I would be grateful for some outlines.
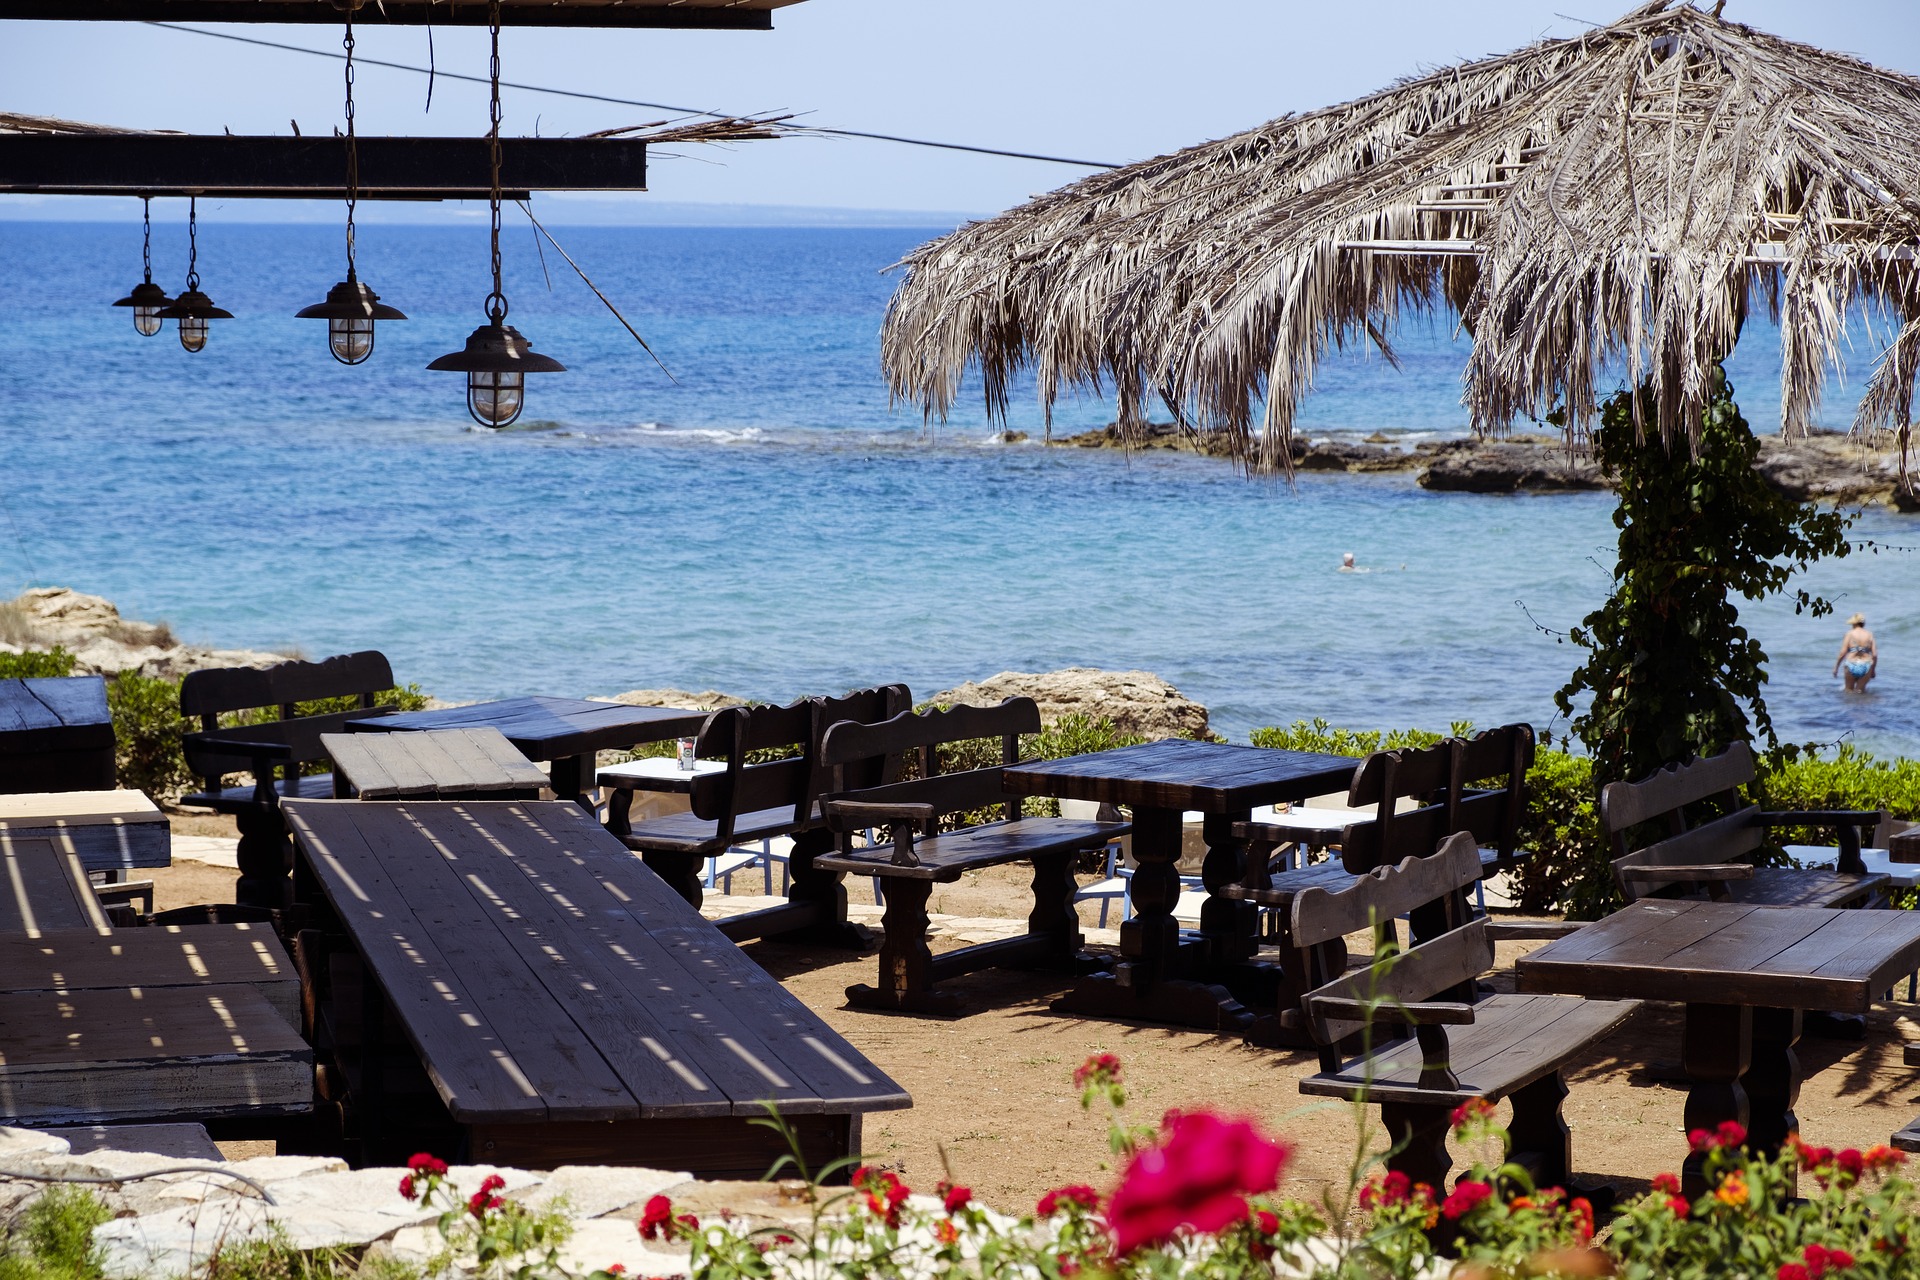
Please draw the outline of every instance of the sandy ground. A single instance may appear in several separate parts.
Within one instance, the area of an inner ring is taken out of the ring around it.
[[[1067,1182],[1104,1182],[1106,1117],[1081,1111],[1069,1074],[1090,1053],[1120,1054],[1133,1092],[1132,1119],[1151,1124],[1167,1107],[1204,1105],[1257,1117],[1295,1146],[1286,1191],[1317,1200],[1330,1185],[1345,1186],[1358,1132],[1352,1108],[1302,1097],[1297,1081],[1318,1066],[1305,1052],[1263,1050],[1207,1033],[1058,1016],[1048,1006],[1069,982],[1054,976],[986,970],[948,983],[975,1011],[951,1020],[866,1012],[845,1007],[845,987],[874,980],[874,957],[758,942],[747,952],[913,1095],[912,1109],[869,1115],[863,1139],[870,1157],[900,1170],[910,1185],[932,1184],[948,1170],[989,1202],[1010,1209],[1024,1208],[1048,1188]],[[1571,1067],[1566,1111],[1579,1175],[1636,1191],[1656,1172],[1677,1168],[1684,1154],[1683,1091],[1644,1065],[1678,1063],[1679,1007],[1651,1004]],[[1808,1039],[1799,1046],[1805,1080],[1797,1110],[1807,1140],[1834,1147],[1884,1142],[1920,1109],[1920,1076],[1901,1062],[1902,1040],[1920,1038],[1913,1020],[1920,1006],[1896,1003],[1875,1009],[1863,1045]],[[1025,871],[997,867],[936,891],[932,911],[966,917],[1019,917],[1028,909]],[[232,899],[233,871],[184,861],[154,874],[158,908]],[[1511,990],[1511,961],[1540,943],[1501,944],[1492,986]],[[231,835],[226,819],[175,818],[178,834]],[[849,882],[854,903],[872,903],[867,883]],[[264,1144],[229,1144],[235,1155],[265,1153]],[[757,874],[735,883],[742,892],[761,889]],[[1083,903],[1086,926],[1093,927],[1098,907]]]

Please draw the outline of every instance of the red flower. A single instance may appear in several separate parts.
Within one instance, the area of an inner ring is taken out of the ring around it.
[[[1076,1088],[1086,1088],[1089,1083],[1100,1084],[1118,1084],[1121,1080],[1121,1064],[1116,1055],[1109,1053],[1100,1053],[1089,1056],[1073,1073],[1073,1082]]]
[[[1713,1135],[1704,1129],[1696,1129],[1688,1132],[1688,1139],[1690,1150],[1697,1153],[1708,1151],[1715,1145]]]
[[[1747,1128],[1735,1121],[1723,1121],[1716,1129],[1717,1144],[1723,1147],[1734,1148],[1744,1146],[1747,1139]]]
[[[782,1245],[789,1245],[794,1243],[794,1237],[785,1233],[777,1233],[773,1238],[774,1243]]]
[[[1458,1219],[1492,1196],[1494,1190],[1490,1184],[1476,1181],[1461,1180],[1446,1198],[1441,1207],[1442,1214],[1449,1219]]]
[[[1788,1263],[1780,1266],[1776,1274],[1776,1280],[1812,1280],[1809,1270],[1803,1265],[1796,1263]]]
[[[1667,1208],[1678,1218],[1686,1218],[1690,1211],[1690,1202],[1681,1196],[1671,1196],[1666,1199]]]
[[[1655,1176],[1652,1181],[1652,1190],[1668,1195],[1676,1195],[1680,1193],[1681,1189],[1679,1178],[1674,1173],[1664,1172]]]
[[[1859,1178],[1865,1167],[1864,1155],[1857,1149],[1849,1148],[1839,1151],[1834,1158],[1834,1163],[1842,1172],[1855,1179]]]
[[[1568,1210],[1575,1217],[1582,1242],[1590,1241],[1594,1233],[1594,1216],[1590,1201],[1583,1197],[1575,1197],[1568,1202]]]
[[[1259,1209],[1253,1213],[1253,1221],[1256,1231],[1263,1236],[1272,1236],[1279,1231],[1280,1223],[1276,1214],[1269,1210]]]
[[[1212,1234],[1248,1215],[1247,1195],[1265,1194],[1278,1186],[1289,1148],[1262,1136],[1251,1123],[1204,1112],[1168,1112],[1157,1144],[1137,1153],[1127,1164],[1107,1209],[1117,1255],[1125,1255],[1142,1246],[1165,1241],[1182,1227]]]
[[[1079,1273],[1080,1265],[1067,1254],[1059,1254],[1056,1260],[1059,1274],[1064,1277],[1070,1277]]]
[[[1401,1171],[1389,1170],[1376,1182],[1370,1183],[1361,1189],[1359,1201],[1362,1208],[1391,1207],[1407,1202],[1411,1198],[1412,1184],[1408,1175]]]
[[[416,1198],[416,1189],[413,1175],[409,1174],[402,1177],[399,1184],[399,1192],[405,1200],[412,1201]]]
[[[1809,1244],[1803,1251],[1806,1272],[1812,1280],[1818,1280],[1830,1270],[1845,1270],[1854,1267],[1856,1259],[1850,1253],[1842,1249],[1830,1249],[1818,1244]]]
[[[947,1213],[952,1214],[969,1204],[972,1198],[970,1189],[964,1186],[943,1185],[940,1189],[943,1194],[943,1207]]]
[[[498,1175],[490,1175],[482,1181],[479,1189],[468,1199],[468,1211],[475,1219],[483,1219],[487,1211],[501,1207],[503,1201],[494,1193],[506,1187],[504,1179]]]
[[[1063,1209],[1078,1206],[1090,1211],[1098,1208],[1100,1198],[1093,1188],[1084,1184],[1072,1184],[1049,1191],[1038,1202],[1036,1213],[1039,1218],[1050,1218]]]
[[[900,1223],[901,1207],[910,1195],[909,1189],[890,1171],[862,1166],[855,1171],[853,1185],[866,1193],[866,1203],[870,1212],[884,1220],[888,1226],[897,1228]]]
[[[958,1229],[951,1219],[942,1219],[935,1227],[935,1236],[938,1243],[944,1246],[950,1246],[956,1243],[959,1237]]]
[[[641,1218],[638,1223],[638,1231],[642,1238],[650,1240],[662,1238],[671,1240],[674,1234],[672,1206],[669,1198],[657,1193],[647,1201]]]
[[[448,1164],[428,1153],[422,1152],[412,1156],[408,1162],[408,1168],[413,1174],[425,1176],[445,1176],[448,1171]]]
[[[1906,1162],[1906,1153],[1883,1144],[1869,1148],[1863,1155],[1865,1167],[1870,1170],[1878,1171],[1892,1168]]]
[[[1491,1117],[1495,1110],[1494,1106],[1484,1098],[1470,1098],[1452,1110],[1450,1124],[1454,1130],[1462,1129],[1471,1123]]]

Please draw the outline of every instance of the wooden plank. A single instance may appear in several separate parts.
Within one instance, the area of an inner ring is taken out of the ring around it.
[[[821,760],[828,767],[881,755],[956,742],[1039,732],[1041,723],[1037,705],[1030,697],[1011,697],[996,706],[984,707],[963,704],[921,712],[909,711],[877,723],[842,722],[829,728],[822,743]]]
[[[1850,918],[1852,913],[1831,922],[1824,931],[1838,935],[1844,945],[1818,967],[1821,977],[1857,977],[1864,985],[1868,1004],[1891,986],[1894,980],[1920,968],[1920,917],[1909,911],[1874,911],[1862,913],[1874,918],[1868,928]],[[1799,957],[1785,954],[1775,959],[1778,964],[1799,963]]]
[[[1173,739],[1086,755],[1008,767],[1004,783],[1011,792],[1174,809],[1231,812],[1269,803],[1301,799],[1347,785],[1356,762],[1349,757]]]
[[[1729,884],[1730,895],[1735,902],[1766,906],[1789,907],[1836,908],[1866,901],[1891,885],[1891,877],[1875,874],[1855,876],[1830,871],[1775,868],[1757,868],[1750,880]]]
[[[391,792],[383,798],[404,799],[435,799],[439,779],[432,770],[429,754],[416,744],[400,741],[414,735],[396,734],[377,734],[368,752],[391,781]]]
[[[409,908],[400,888],[356,826],[354,810],[371,810],[368,802],[289,801],[281,806],[301,853],[388,998],[407,1037],[454,1117],[467,1123],[490,1121],[521,1123],[544,1120],[550,1112],[541,1092],[543,1068],[559,1048],[553,1044],[528,1047],[525,1034],[510,1037],[489,1019],[500,1016],[508,1029],[526,1030],[514,1017],[513,998],[526,984],[504,990],[490,985],[495,964],[483,955],[480,969],[466,969],[457,936],[445,939],[453,955],[443,952],[433,933]]]
[[[1744,742],[1735,742],[1719,755],[1681,764],[1668,765],[1641,781],[1609,783],[1602,791],[1600,801],[1601,819],[1610,835],[1652,820],[1705,798],[1727,792],[1752,781],[1755,775],[1751,748]]]
[[[397,786],[370,744],[380,736],[372,734],[329,733],[321,735],[321,744],[333,762],[335,774],[345,781],[347,790],[357,798],[368,799],[386,798],[396,793]]]
[[[547,802],[534,804],[477,804],[467,807],[499,835],[501,848],[540,891],[541,900],[565,911],[564,929],[576,939],[583,928],[616,961],[622,983],[641,998],[647,1015],[660,1022],[663,1033],[698,1047],[700,1060],[711,1069],[716,1059],[751,1066],[744,1095],[734,1095],[733,1114],[761,1114],[771,1071],[795,1081],[784,1095],[799,1112],[886,1109],[910,1105],[907,1095],[628,853],[576,805]],[[685,977],[670,994],[645,984],[636,960],[658,946]]]
[[[547,776],[517,750],[497,729],[484,727],[456,730],[434,736],[449,757],[479,783],[482,790],[539,789],[547,784]]]
[[[0,1119],[9,1124],[85,1123],[119,1119],[298,1113],[312,1105],[312,1061],[308,1046],[256,991],[248,987],[106,989],[75,994],[23,993],[0,995]]]
[[[1305,888],[1293,899],[1291,937],[1296,946],[1316,945],[1392,919],[1416,907],[1433,902],[1478,880],[1481,869],[1478,847],[1471,833],[1459,832],[1450,837],[1430,856],[1405,858],[1396,866],[1379,866],[1341,889]]]
[[[1695,914],[1700,901],[1645,900],[1625,908],[1604,919],[1588,923],[1575,934],[1519,958],[1515,965],[1535,966],[1584,963],[1618,950],[1624,953],[1637,946],[1656,948],[1654,954],[1665,955],[1668,946],[1661,934],[1673,936],[1675,930],[1686,928],[1677,922],[1691,915],[1698,923],[1697,938],[1718,925],[1706,914]]]
[[[101,676],[0,680],[0,752],[9,755],[110,750],[115,744]]]
[[[1345,974],[1304,996],[1304,1006],[1310,1008],[1315,997],[1330,997],[1353,1000],[1416,1003],[1431,999],[1435,994],[1477,977],[1493,965],[1493,948],[1486,935],[1486,921],[1483,917],[1403,952],[1382,973],[1366,967]]]
[[[35,938],[52,931],[83,929],[103,934],[113,932],[78,862],[48,839],[25,839],[0,832],[0,867],[4,867],[4,879],[0,879],[0,932]]]
[[[0,829],[54,825],[71,826],[143,822],[166,823],[166,817],[152,800],[136,789],[100,790],[0,795]]]
[[[0,933],[0,993],[35,991],[82,991],[104,989],[228,986],[254,987],[290,1024],[298,1026],[300,993],[297,973],[270,925],[241,923],[225,925],[161,926],[120,930],[104,935],[91,929],[43,931],[39,937]]]
[[[901,867],[891,864],[893,844],[887,843],[849,853],[822,854],[815,858],[815,866],[828,871],[950,882],[958,879],[965,871],[1067,850],[1096,849],[1131,830],[1130,824],[1059,818],[1032,817],[975,826],[916,841],[915,850],[921,860],[920,866]]]
[[[545,697],[522,697],[460,707],[405,713],[349,723],[349,729],[394,732],[451,728],[496,727],[528,760],[541,761],[565,758],[599,750],[620,748],[697,733],[707,714],[689,710]]]

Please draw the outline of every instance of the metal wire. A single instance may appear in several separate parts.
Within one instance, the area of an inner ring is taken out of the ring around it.
[[[489,0],[490,55],[489,70],[490,98],[489,112],[490,192],[490,226],[492,290],[486,305],[487,313],[494,324],[502,324],[509,310],[503,291],[501,246],[501,208],[502,202],[500,129],[502,118],[499,41],[501,21],[501,0]]]
[[[355,218],[359,181],[354,95],[355,75],[354,59],[355,43],[352,20],[353,13],[351,7],[346,11],[343,44],[345,62],[345,108],[347,163],[346,231],[346,248],[349,279],[355,275]]]
[[[151,284],[151,234],[150,211],[150,197],[143,196],[143,272],[145,281]]]

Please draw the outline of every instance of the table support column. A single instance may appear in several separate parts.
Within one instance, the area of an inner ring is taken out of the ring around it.
[[[1741,1079],[1753,1060],[1753,1011],[1743,1005],[1687,1004],[1682,1039],[1682,1066],[1690,1084],[1683,1115],[1686,1132],[1702,1129],[1710,1132],[1728,1120],[1748,1127],[1752,1117],[1749,1097]],[[1683,1166],[1683,1193],[1693,1198],[1708,1191],[1703,1174],[1704,1153],[1690,1152]]]
[[[1202,868],[1202,882],[1209,895],[1201,910],[1202,952],[1208,965],[1227,965],[1256,956],[1258,949],[1258,908],[1253,903],[1236,901],[1218,896],[1221,889],[1242,879],[1246,868],[1246,842],[1232,835],[1234,822],[1247,820],[1249,813],[1206,813],[1202,829],[1207,849]]]
[[[1795,1047],[1802,1031],[1802,1016],[1799,1010],[1772,1008],[1752,1009],[1752,1045],[1750,1063],[1741,1081],[1750,1103],[1749,1150],[1773,1156],[1799,1128],[1795,1109],[1802,1077]]]
[[[597,818],[596,808],[585,793],[587,788],[597,777],[597,753],[588,753],[578,756],[558,758],[550,761],[549,780],[556,799],[572,801]]]

